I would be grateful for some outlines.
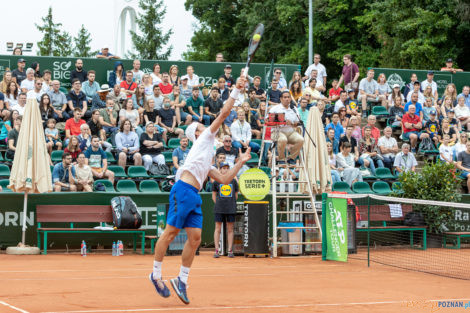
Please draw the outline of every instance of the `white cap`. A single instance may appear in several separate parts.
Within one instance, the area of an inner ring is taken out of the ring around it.
[[[195,132],[197,129],[199,123],[197,122],[193,122],[193,123],[189,125],[186,129],[185,134],[187,138],[193,142],[196,140],[195,133]]]

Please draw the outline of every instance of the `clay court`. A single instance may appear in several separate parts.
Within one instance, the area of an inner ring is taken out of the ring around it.
[[[89,254],[86,258],[76,254],[52,254],[45,256],[22,256],[0,255],[0,312],[21,312],[25,313],[42,312],[166,312],[184,311],[195,312],[408,312],[454,312],[461,309],[446,309],[437,307],[437,300],[459,299],[468,302],[470,298],[468,281],[442,277],[373,264],[369,269],[365,261],[351,260],[347,263],[321,261],[319,256],[289,258],[246,258],[242,257],[213,259],[211,252],[202,252],[196,258],[190,274],[188,294],[192,304],[186,306],[173,294],[167,300],[158,296],[147,278],[152,266],[152,255],[128,255],[113,257],[109,255]],[[180,256],[166,257],[163,268],[164,280],[178,275]]]

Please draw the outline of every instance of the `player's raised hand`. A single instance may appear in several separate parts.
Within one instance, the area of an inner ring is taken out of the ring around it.
[[[240,90],[243,90],[244,89],[246,85],[246,81],[247,81],[245,76],[242,74],[237,80],[236,84],[236,88]]]
[[[246,149],[245,153],[242,153],[240,147],[239,150],[239,158],[241,162],[245,163],[249,160],[251,159],[251,147],[250,147]]]

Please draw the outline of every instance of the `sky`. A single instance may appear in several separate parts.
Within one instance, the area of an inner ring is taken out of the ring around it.
[[[138,10],[138,0],[82,0],[78,1],[62,0],[16,0],[14,1],[2,1],[2,12],[18,12],[21,16],[21,23],[18,19],[18,14],[2,14],[2,25],[14,25],[14,27],[2,27],[6,31],[0,32],[0,54],[12,54],[6,51],[6,42],[23,43],[34,42],[33,51],[25,54],[35,55],[38,49],[36,42],[42,39],[42,34],[36,29],[35,24],[42,24],[41,18],[47,15],[49,6],[52,7],[54,23],[62,23],[62,29],[70,33],[72,37],[77,35],[82,23],[92,36],[91,46],[92,50],[98,50],[104,45],[110,45],[110,52],[114,54],[114,23],[116,12],[128,5]],[[182,60],[182,53],[186,51],[193,33],[196,20],[189,11],[185,11],[184,4],[185,0],[163,0],[168,9],[162,26],[164,30],[173,29],[173,33],[168,44],[174,45],[170,60]]]

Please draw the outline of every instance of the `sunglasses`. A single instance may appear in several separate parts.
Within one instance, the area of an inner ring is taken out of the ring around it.
[[[231,142],[231,140],[224,140],[224,142]]]

